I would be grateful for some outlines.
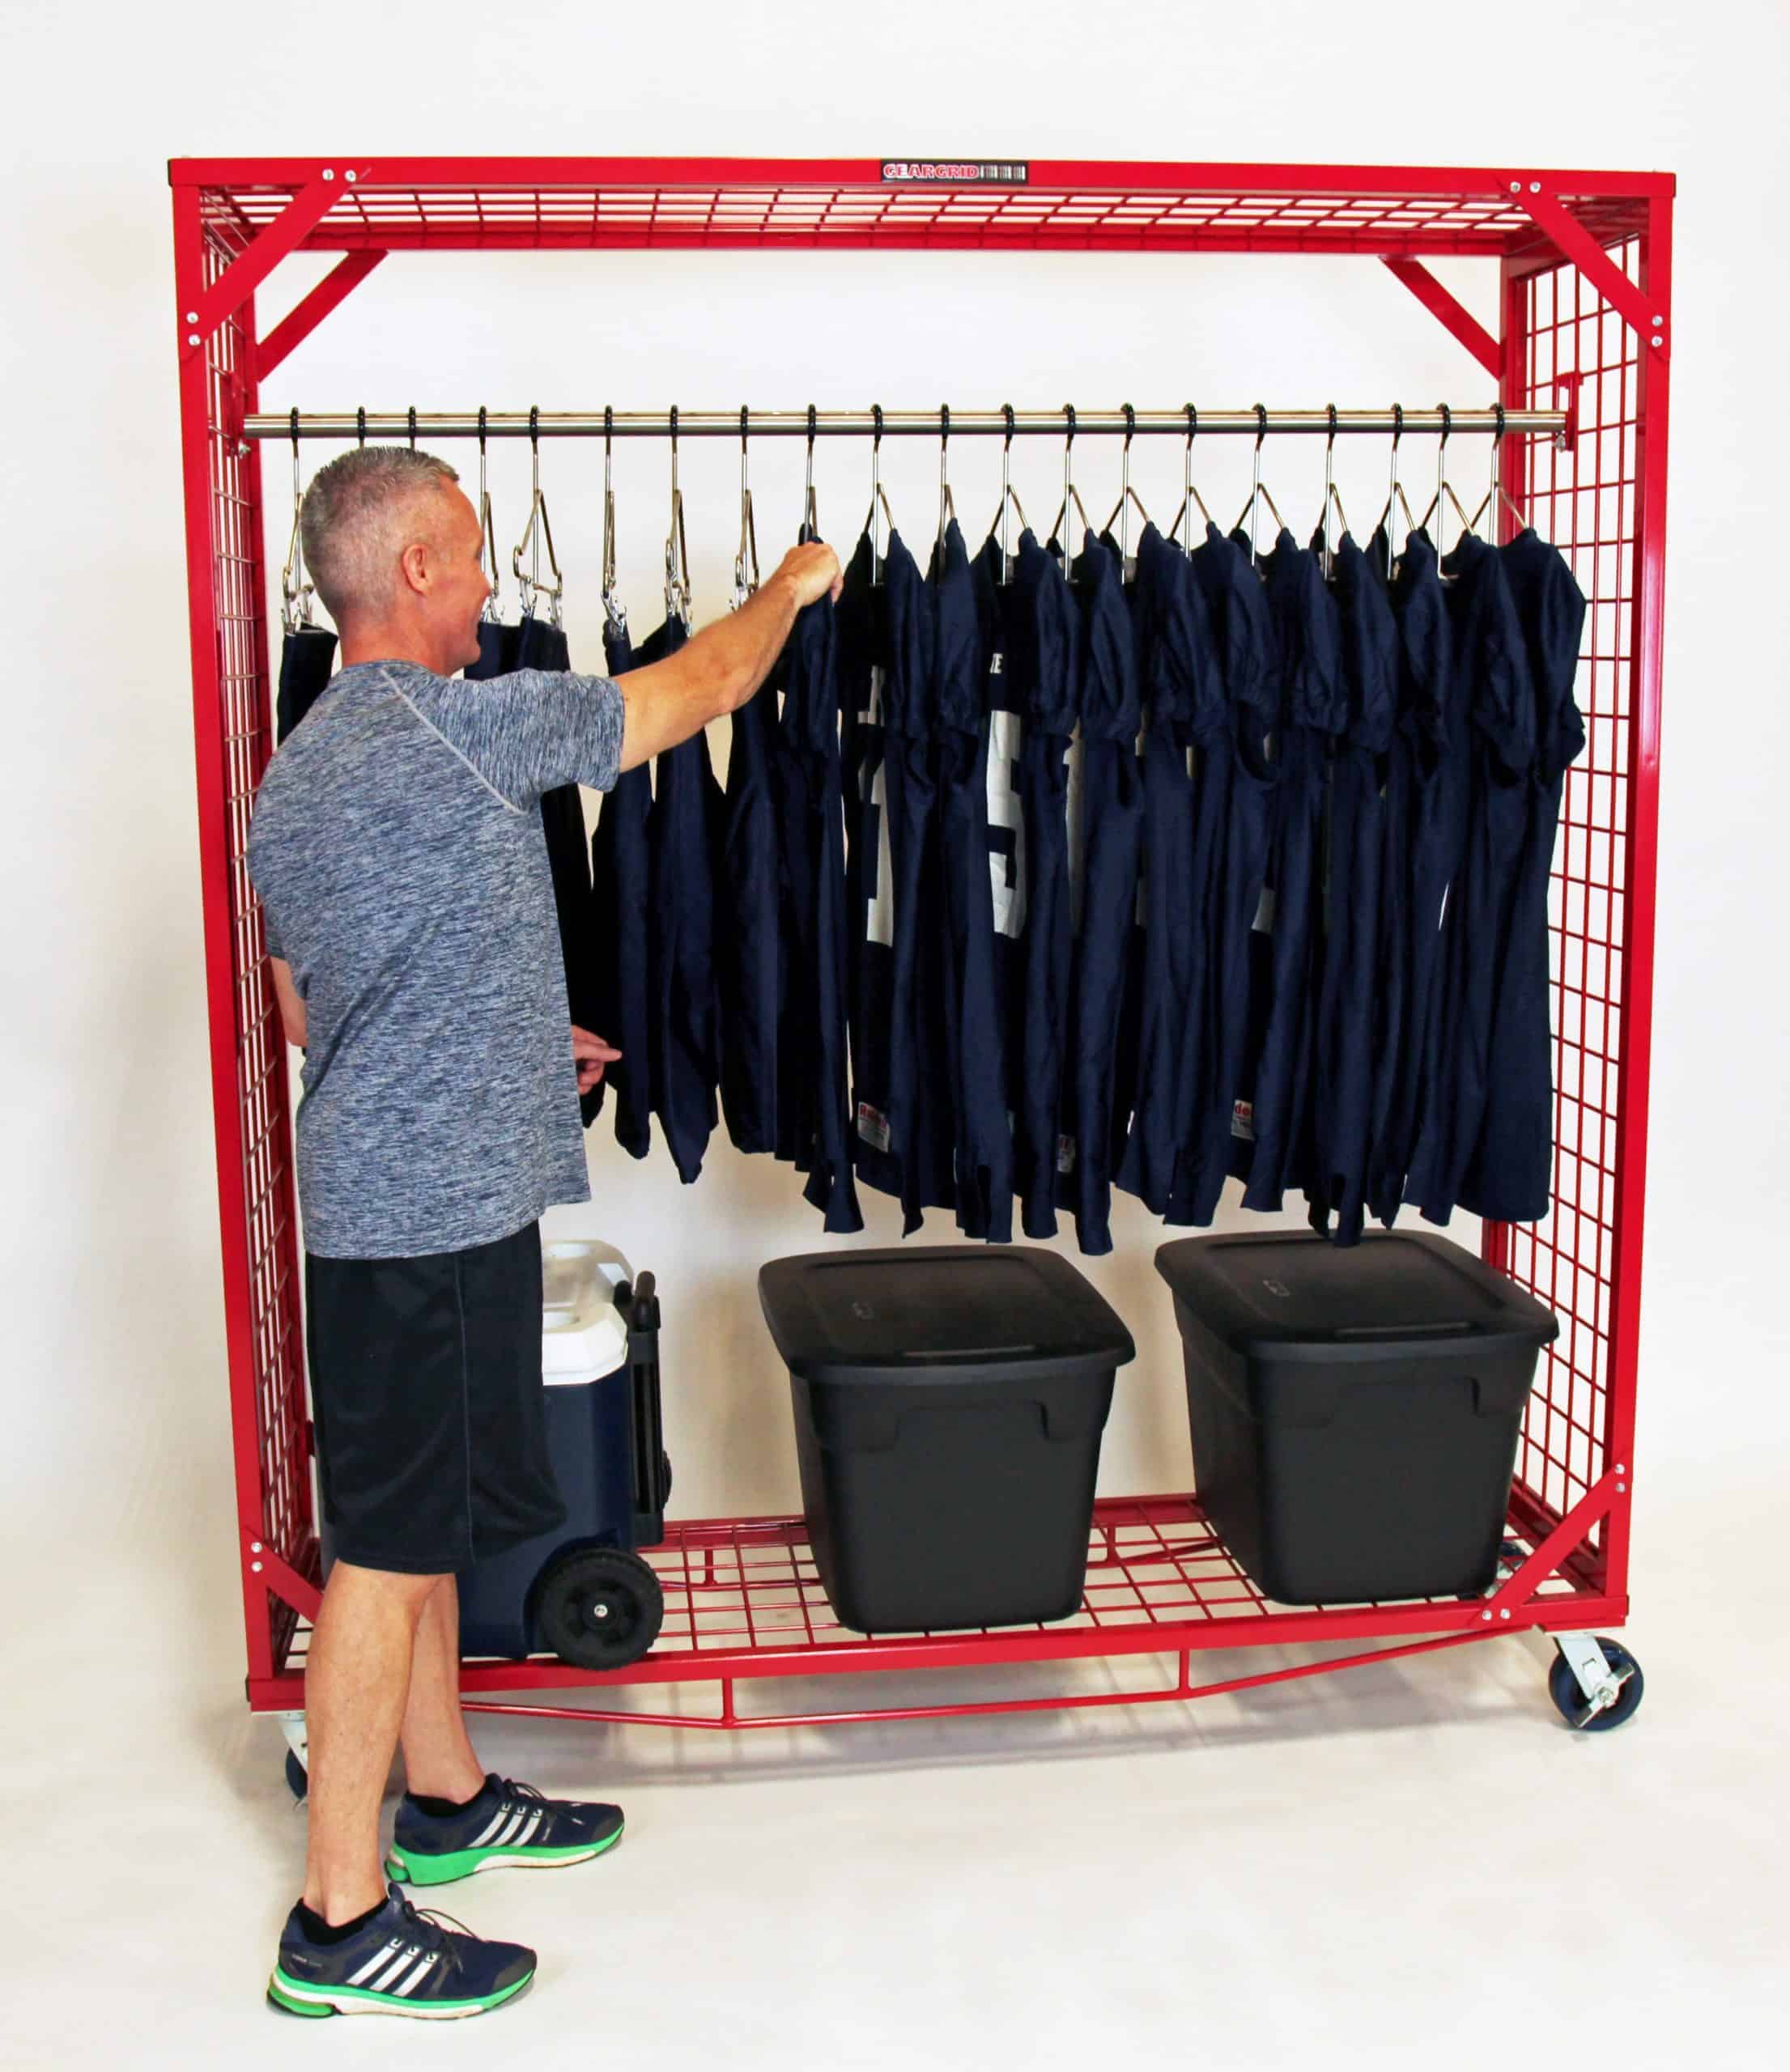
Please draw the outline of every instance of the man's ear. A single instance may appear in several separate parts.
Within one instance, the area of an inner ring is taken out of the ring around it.
[[[417,541],[407,546],[401,554],[401,570],[406,588],[420,595],[427,595],[432,585],[432,555],[427,541]]]

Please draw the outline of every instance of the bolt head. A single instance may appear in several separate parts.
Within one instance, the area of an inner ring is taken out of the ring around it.
[[[185,321],[189,324],[196,324],[198,320],[197,312],[189,311],[185,313]],[[1656,318],[1656,323],[1661,320]]]
[[[345,178],[348,182],[352,183],[357,180],[358,176],[356,172],[353,170],[349,170],[345,172]]]
[[[189,334],[189,344],[196,346],[201,344],[202,341],[199,333],[194,332]]]
[[[262,1572],[263,1565],[261,1561],[257,1560],[251,1563],[252,1573],[259,1573]]]
[[[321,176],[325,181],[333,180],[334,177],[334,174],[332,169],[326,168],[322,171]]]
[[[1541,190],[1541,183],[1537,181],[1530,181],[1530,192],[1533,193],[1539,193]]]
[[[1521,183],[1513,180],[1510,184],[1510,191],[1514,193],[1520,193],[1521,189]]]

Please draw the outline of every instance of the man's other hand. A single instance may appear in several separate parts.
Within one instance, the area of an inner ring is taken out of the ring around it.
[[[814,541],[797,545],[786,552],[772,580],[786,581],[794,591],[798,609],[827,597],[836,601],[843,588],[840,563],[834,550],[823,542]]]
[[[607,1064],[619,1060],[623,1054],[599,1036],[574,1025],[572,1030],[573,1054],[577,1068],[578,1089],[581,1096],[601,1082]]]

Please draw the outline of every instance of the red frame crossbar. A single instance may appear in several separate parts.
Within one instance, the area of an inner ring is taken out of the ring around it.
[[[1557,1098],[1555,1208],[1537,1226],[1486,1226],[1485,1255],[1561,1315],[1525,1420],[1510,1518],[1516,1569],[1486,1603],[1295,1608],[1265,1605],[1205,1531],[1188,1497],[1103,1502],[1084,1612],[1060,1627],[916,1637],[842,1637],[812,1585],[800,1520],[674,1524],[652,1558],[690,1617],[639,1665],[597,1677],[551,1662],[468,1664],[464,1686],[481,1707],[507,1692],[696,1682],[719,1687],[720,1711],[702,1717],[528,1705],[519,1709],[721,1726],[1192,1697],[1525,1628],[1615,1626],[1626,1617],[1652,1004],[1671,309],[1672,176],[1563,170],[1044,161],[929,179],[862,159],[349,158],[174,161],[175,280],[205,941],[228,1366],[250,1703],[264,1709],[300,1704],[303,1636],[319,1586],[301,1330],[289,1088],[260,914],[243,861],[250,805],[273,744],[260,450],[240,435],[266,376],[392,253],[536,249],[701,248],[1346,253],[1381,261],[1492,376],[1507,407],[1568,407],[1575,430],[1560,448],[1512,437],[1502,451],[1504,486],[1569,558],[1590,602],[1580,685],[1588,751],[1568,776],[1550,906]],[[738,1680],[1144,1654],[1179,1659],[1171,1685],[1136,1692],[790,1714],[738,1713]],[[1194,1687],[1190,1662],[1203,1648],[1341,1642],[1344,1655]],[[1502,329],[1494,339],[1424,263],[1462,254],[1499,263]],[[255,296],[288,256],[338,253],[337,266],[263,337]],[[1167,1563],[1161,1603],[1137,1619],[1103,1616],[1103,1579],[1152,1604],[1140,1579]],[[699,1630],[692,1560],[731,1578],[710,1586],[727,1638]],[[1238,1608],[1222,1611],[1203,1563],[1228,1574]],[[761,1556],[789,1571],[766,1583]]]

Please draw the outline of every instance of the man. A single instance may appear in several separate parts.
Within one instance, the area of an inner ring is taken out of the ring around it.
[[[442,2019],[483,2013],[519,1992],[534,1972],[532,1951],[452,1932],[416,1911],[381,1873],[380,1801],[395,1744],[407,1772],[389,1869],[402,1882],[440,1883],[503,1863],[562,1866],[598,1855],[621,1836],[618,1808],[558,1802],[481,1769],[459,1704],[456,1570],[555,1526],[564,1516],[546,1448],[540,1363],[542,1210],[589,1195],[578,1098],[620,1053],[569,1023],[554,900],[538,804],[542,792],[575,780],[599,788],[748,700],[767,675],[801,606],[839,592],[837,560],[820,544],[797,547],[752,600],[661,663],[610,680],[530,671],[468,684],[453,673],[475,659],[485,598],[479,520],[447,465],[409,448],[361,448],[319,471],[302,511],[305,562],[341,635],[342,669],[269,767],[254,809],[249,867],[266,911],[274,982],[288,1038],[307,1052],[297,1135],[313,1402],[324,1509],[335,1556],[307,1661],[310,1832],[304,1890],[285,1928],[269,1995],[295,2014],[385,2011]]]

